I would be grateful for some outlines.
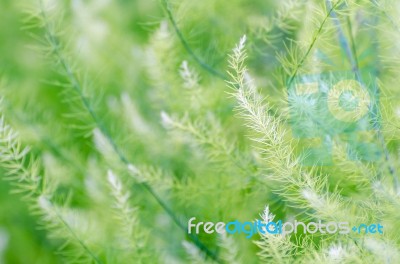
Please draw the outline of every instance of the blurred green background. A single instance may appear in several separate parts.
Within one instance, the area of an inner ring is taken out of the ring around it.
[[[247,35],[248,59],[246,63],[262,95],[268,95],[272,115],[281,116],[283,121],[287,119],[286,82],[295,67],[301,65],[298,74],[328,71],[351,71],[351,66],[342,48],[332,21],[327,18],[325,1],[291,1],[259,0],[201,1],[185,0],[168,2],[179,30],[178,34],[168,14],[165,0],[83,0],[61,1],[42,0],[47,4],[52,2],[58,11],[49,15],[64,51],[66,61],[70,64],[95,112],[127,159],[152,173],[149,183],[184,223],[193,215],[204,221],[250,221],[258,217],[267,203],[278,219],[301,217],[308,219],[308,210],[315,212],[311,205],[305,209],[294,206],[280,196],[278,184],[269,182],[268,162],[262,159],[257,143],[247,138],[251,133],[235,110],[236,103],[226,83],[229,55],[242,36]],[[43,174],[55,181],[55,202],[91,216],[103,229],[95,234],[103,241],[93,245],[108,263],[116,263],[111,256],[118,256],[108,238],[113,238],[116,226],[110,216],[109,192],[104,186],[108,168],[122,175],[123,181],[132,194],[130,201],[138,210],[141,227],[150,234],[145,249],[157,256],[141,263],[155,263],[158,258],[164,263],[186,263],[186,254],[181,242],[189,238],[173,222],[155,200],[133,180],[102,156],[93,136],[94,123],[77,95],[62,85],[71,81],[46,47],[46,32],[34,16],[36,1],[0,0],[0,94],[3,98],[1,110],[6,119],[19,134],[23,145],[32,146],[32,154],[40,160]],[[347,38],[353,38],[359,66],[378,75],[384,86],[382,104],[387,107],[382,118],[400,124],[393,106],[398,98],[396,90],[396,65],[391,55],[399,52],[392,45],[399,37],[387,37],[394,32],[378,31],[388,25],[388,18],[365,1],[354,1],[338,11]],[[10,194],[12,189],[8,182],[0,181],[0,263],[65,263],[57,252],[63,239],[47,239],[48,232],[38,225],[39,217],[29,213],[28,207],[19,194]],[[333,192],[339,190],[345,199],[358,201],[370,196],[371,186],[360,168],[342,166],[324,167],[312,172],[318,181],[325,173],[330,175],[326,189]],[[162,123],[160,112],[193,125],[205,138],[170,132]],[[248,263],[257,263],[257,246],[240,236],[235,239],[243,259]],[[182,74],[182,64],[185,60],[198,76],[197,90],[188,89]],[[389,129],[383,131],[389,150],[397,158],[398,132]],[[213,250],[217,250],[218,237],[199,234],[202,241]],[[317,33],[318,41],[307,51]],[[327,22],[324,28],[318,28],[325,17]],[[302,57],[306,52],[309,57],[302,61]],[[290,125],[284,123],[285,128],[290,132]],[[215,151],[225,144],[229,147]]]

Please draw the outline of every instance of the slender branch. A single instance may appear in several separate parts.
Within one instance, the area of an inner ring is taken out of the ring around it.
[[[178,26],[174,17],[169,3],[168,0],[162,0],[169,19],[180,41],[185,49],[188,53],[194,60],[197,64],[199,64],[202,68],[210,73],[215,76],[225,81],[228,78],[224,74],[216,70],[212,67],[206,63],[196,55],[184,37]]]
[[[331,14],[337,7],[341,2],[339,0],[333,7],[332,6],[324,19],[321,23],[310,44],[306,52],[297,65],[293,73],[289,79],[288,84],[289,87],[292,84],[298,73],[298,72],[303,65],[305,61],[311,52],[311,51],[315,45],[317,40],[323,29],[327,21]]]
[[[186,232],[187,228],[187,226],[183,224],[173,212],[160,198],[148,184],[144,183],[143,182],[143,187],[155,198],[160,205],[169,215],[172,219],[180,228]],[[218,263],[223,263],[218,259],[217,254],[213,252],[205,245],[199,240],[198,236],[195,235],[191,233],[192,234],[188,234],[189,237],[197,247],[201,250],[206,253],[207,256],[211,258]]]
[[[351,44],[352,52],[354,55],[354,60],[356,68],[359,69],[359,64],[357,52],[355,41],[354,37],[352,33],[353,32],[352,28],[352,24],[350,19],[351,18],[347,17],[347,23],[349,35],[350,36],[350,40]]]
[[[340,45],[342,49],[345,53],[351,65],[353,71],[359,81],[361,80],[361,75],[358,67],[357,62],[352,51],[352,49],[344,33],[342,28],[341,23],[335,11],[333,11],[330,13],[333,21],[337,30]],[[326,0],[326,4],[328,8],[331,8],[332,4],[331,5],[331,0]]]
[[[86,245],[75,233],[70,226],[62,217],[56,208],[54,208],[55,213],[60,222],[62,223],[71,234],[74,239],[79,243],[84,250],[88,252],[88,253],[93,259],[97,264],[103,264],[103,262],[89,249]]]

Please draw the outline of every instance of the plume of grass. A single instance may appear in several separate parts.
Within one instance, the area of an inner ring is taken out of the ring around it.
[[[44,173],[39,162],[35,160],[33,156],[29,154],[29,147],[22,147],[17,134],[5,121],[3,115],[0,119],[0,139],[1,165],[6,171],[6,179],[10,181],[14,187],[14,192],[22,194],[25,201],[26,200],[29,204],[33,214],[41,216],[43,227],[47,229],[53,237],[64,239],[64,244],[60,249],[64,256],[72,263],[90,259],[97,263],[102,263],[98,257],[87,245],[79,234],[71,226],[65,216],[60,211],[51,201],[54,197],[54,186],[49,179],[45,179],[42,175]]]
[[[257,254],[259,258],[262,263],[293,263],[294,259],[293,258],[294,252],[295,254],[296,245],[291,242],[288,236],[268,234],[264,229],[264,233],[260,233],[261,239],[253,242],[259,247],[260,250]],[[274,220],[274,215],[270,213],[268,205],[267,205],[261,215],[260,213],[262,223],[266,224]]]
[[[342,216],[349,219],[354,215],[346,207],[341,199],[341,195],[336,190],[330,191],[327,187],[327,181],[313,169],[309,171],[303,168],[295,157],[292,139],[288,137],[283,120],[278,117],[270,115],[268,111],[268,105],[257,91],[253,82],[249,80],[247,69],[245,65],[246,52],[245,51],[245,36],[234,49],[229,63],[231,68],[230,74],[233,80],[229,84],[233,90],[232,95],[237,99],[238,105],[238,114],[245,119],[245,125],[256,135],[251,137],[262,156],[264,161],[264,165],[268,172],[265,182],[273,187],[287,201],[295,208],[302,208],[317,219],[332,219],[333,212],[341,212]]]

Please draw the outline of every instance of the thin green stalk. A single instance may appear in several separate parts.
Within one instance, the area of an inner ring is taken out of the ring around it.
[[[289,79],[288,84],[289,87],[293,82],[296,77],[299,70],[303,65],[305,61],[311,52],[311,51],[315,45],[317,40],[319,36],[322,32],[324,26],[331,14],[337,7],[341,2],[339,0],[333,7],[332,6],[324,19],[320,25],[316,33],[315,33],[310,45],[309,46],[306,52],[297,65],[293,73]]]
[[[56,208],[54,208],[55,212],[57,217],[60,221],[66,228],[71,234],[73,237],[81,246],[92,258],[97,264],[103,264],[103,262],[89,249],[83,241],[79,239],[79,238],[72,229],[69,225],[62,217]]]
[[[184,48],[193,59],[198,64],[204,69],[213,75],[225,81],[227,78],[224,74],[216,70],[199,58],[194,52],[184,37],[177,24],[172,13],[168,0],[162,0],[169,19],[178,37]]]
[[[356,58],[355,60],[355,55],[353,54],[352,49],[344,33],[339,19],[335,11],[333,11],[330,13],[333,21],[337,30],[340,45],[342,49],[345,53],[347,58],[349,59],[352,69],[352,70],[357,77],[358,80],[361,80],[361,75],[358,66]],[[331,8],[331,0],[326,0],[326,4],[328,8]],[[353,48],[355,48],[354,46],[353,44]]]
[[[180,228],[186,232],[188,230],[187,226],[183,224],[173,212],[160,198],[148,184],[144,183],[142,185],[157,201],[160,205]],[[198,236],[195,235],[191,233],[188,236],[198,248],[204,252],[207,256],[211,258],[218,263],[224,263],[218,259],[217,255],[213,252],[205,245],[199,240]]]
[[[352,51],[353,55],[354,53],[354,59],[355,65],[359,70],[359,63],[358,58],[357,51],[354,38],[352,32],[352,25],[351,21],[349,17],[347,17],[348,33],[349,31],[351,45]]]

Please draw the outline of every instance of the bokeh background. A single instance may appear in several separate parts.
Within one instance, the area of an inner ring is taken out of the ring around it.
[[[325,1],[232,0],[228,1],[81,0],[59,1],[43,0],[44,6],[54,6],[47,10],[52,30],[57,34],[65,60],[69,64],[100,121],[107,129],[118,147],[131,163],[147,172],[148,177],[140,180],[148,183],[183,223],[195,215],[200,221],[252,221],[268,205],[278,219],[310,219],[310,214],[318,215],[313,203],[298,205],[281,195],[279,181],[269,180],[271,166],[258,147],[262,144],[248,139],[252,132],[237,115],[236,103],[227,84],[229,55],[242,36],[247,35],[247,66],[261,95],[267,97],[271,115],[287,120],[286,82],[294,74],[316,74],[329,71],[352,71],[354,66],[349,60]],[[87,218],[87,230],[79,230],[105,263],[191,263],[192,246],[181,242],[189,240],[187,234],[179,228],[155,199],[113,159],[114,155],[94,137],[96,124],[70,87],[71,79],[48,48],[47,31],[37,18],[39,1],[24,1],[0,0],[0,46],[1,112],[9,124],[16,130],[23,145],[31,147],[31,155],[37,158],[42,167],[41,173],[52,181],[54,204],[73,210],[78,215]],[[329,174],[324,191],[341,194],[340,204],[356,215],[357,203],[374,193],[370,183],[378,177],[391,188],[392,174],[385,169],[388,164],[397,171],[399,110],[396,80],[399,54],[398,3],[380,4],[376,1],[347,1],[335,10],[359,68],[374,74],[382,85],[381,101],[384,144],[389,156],[374,164],[360,164],[342,157],[335,157],[341,162],[329,167],[305,168],[315,174],[316,182]],[[41,224],[41,216],[30,213],[30,202],[23,199],[7,181],[0,181],[0,263],[68,263],[73,259],[57,253],[63,243],[62,234],[52,238],[46,224]],[[130,201],[137,210],[138,223],[134,226],[148,235],[134,243],[145,245],[141,257],[120,255],[113,238],[119,232],[114,225],[110,193],[107,187],[107,172],[110,168],[120,175],[126,188],[131,192]],[[363,208],[366,218],[372,220],[385,216],[394,252],[398,252],[398,213],[392,207],[375,214],[379,202],[372,200]],[[249,263],[259,263],[258,246],[239,235],[230,249],[231,258]],[[222,251],[216,235],[200,234],[199,239],[213,251]],[[312,250],[324,252],[324,238],[312,238],[316,245]],[[284,126],[290,138],[291,125],[285,122]],[[71,222],[79,226],[80,221],[72,217]],[[302,244],[302,236],[292,240]],[[297,196],[303,190],[292,190]],[[171,126],[171,119],[180,124]],[[327,238],[327,243],[333,242],[335,238]]]

